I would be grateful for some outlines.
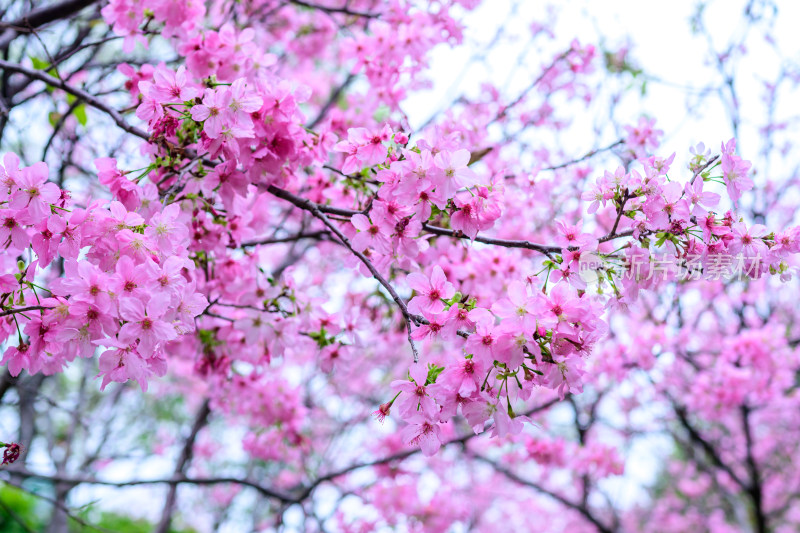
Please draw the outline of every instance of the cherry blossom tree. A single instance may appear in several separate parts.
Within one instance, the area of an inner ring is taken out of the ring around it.
[[[3,482],[39,500],[50,532],[103,526],[103,509],[116,502],[160,533],[180,527],[233,531],[496,530],[565,531],[793,531],[800,525],[798,351],[795,271],[798,264],[796,113],[785,106],[797,96],[800,69],[775,30],[783,5],[764,0],[735,6],[736,31],[717,23],[713,5],[699,4],[690,22],[704,49],[706,80],[689,87],[654,74],[629,45],[584,38],[576,28],[559,35],[559,9],[538,8],[520,36],[511,31],[525,3],[515,2],[493,37],[467,23],[486,8],[476,0],[53,0],[39,4],[18,0],[3,8],[0,63],[0,307]],[[436,53],[478,49],[463,65],[486,65],[495,46],[524,41],[509,81],[489,78],[477,88],[455,79],[444,103],[428,116],[414,106],[437,79]],[[677,89],[688,117],[700,119],[704,106],[721,105],[725,120],[710,124],[714,137],[677,145],[647,95],[654,85]],[[741,66],[753,57],[771,66],[743,82]],[[8,519],[32,528],[0,495]],[[755,82],[759,93],[753,102],[743,96]]]

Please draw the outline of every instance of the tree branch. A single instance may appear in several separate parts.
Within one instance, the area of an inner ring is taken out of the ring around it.
[[[753,504],[753,516],[755,523],[755,531],[758,533],[766,533],[769,529],[763,503],[762,484],[761,476],[753,454],[753,438],[750,426],[750,417],[751,409],[746,405],[741,405],[741,412],[742,423],[746,446],[746,464],[750,479],[749,487],[747,492],[751,499]]]
[[[130,486],[165,484],[173,486],[180,484],[210,485],[221,484],[236,484],[252,488],[265,496],[279,500],[286,503],[295,503],[296,499],[292,496],[264,486],[252,480],[232,477],[195,478],[182,475],[165,478],[123,481],[116,481],[104,480],[93,477],[66,476],[57,474],[48,475],[36,473],[21,467],[10,467],[5,469],[21,477],[42,479],[69,484],[76,486],[82,484],[98,485],[122,488]]]
[[[624,144],[624,139],[620,139],[605,147],[593,150],[578,158],[553,166],[539,169],[539,171],[552,171],[561,169],[584,161],[591,158],[596,154],[611,150],[617,146]]]
[[[325,117],[330,109],[337,101],[342,93],[352,82],[356,76],[356,75],[352,73],[347,76],[344,82],[337,86],[331,94],[326,102],[322,107],[317,115],[305,128],[311,129],[315,128]]]
[[[714,448],[699,432],[689,421],[685,407],[678,405],[673,399],[668,396],[677,417],[682,426],[687,432],[692,442],[700,446],[711,460],[713,464],[722,470],[739,486],[744,490],[748,490],[748,486],[742,480],[721,458]]]
[[[191,431],[187,438],[185,439],[184,444],[175,466],[174,477],[178,477],[184,475],[185,471],[192,459],[194,445],[199,431],[207,424],[210,411],[210,402],[207,398],[202,404],[196,415]],[[155,531],[158,533],[168,533],[170,526],[173,513],[177,498],[177,483],[172,483],[169,487],[163,510],[161,519],[158,526]]]
[[[8,310],[0,312],[0,317],[2,317],[18,313],[23,313],[28,311],[41,310],[52,309],[49,307],[37,305],[35,306],[31,306],[13,309]]]
[[[308,8],[320,10],[328,14],[342,14],[367,18],[376,18],[380,15],[376,13],[370,13],[351,10],[346,7],[335,8],[311,3],[303,0],[289,0],[289,3]]]
[[[70,85],[43,72],[31,69],[18,64],[0,59],[0,68],[8,71],[15,72],[25,75],[31,78],[36,79],[54,87],[59,88],[70,94],[83,100],[89,105],[109,115],[118,127],[129,133],[145,140],[149,140],[150,136],[147,132],[130,125],[118,111],[110,107],[94,96],[83,90]]]
[[[66,476],[59,474],[41,474],[33,472],[23,466],[13,465],[3,470],[23,478],[36,478],[73,485],[88,484],[108,486],[122,488],[131,486],[163,484],[174,486],[181,484],[209,485],[222,484],[236,484],[254,489],[264,496],[289,505],[301,503],[321,484],[358,470],[402,460],[420,453],[420,448],[415,448],[373,460],[353,464],[319,477],[309,484],[292,490],[294,493],[285,492],[267,487],[255,481],[246,478],[226,477],[192,478],[182,474],[167,478],[121,481],[102,480],[95,477]],[[548,409],[561,400],[555,398],[525,411],[524,416],[530,416]],[[480,434],[471,432],[443,443],[443,447],[466,443]]]
[[[350,217],[356,214],[363,214],[362,211],[319,204],[312,202],[283,189],[270,185],[267,189],[271,194],[285,200],[306,211],[311,211],[312,206],[320,212],[345,217]],[[510,248],[522,248],[536,251],[548,256],[552,253],[559,253],[563,248],[559,246],[538,244],[523,240],[511,240],[486,237],[478,235],[473,241]],[[423,229],[429,233],[441,236],[464,239],[470,238],[466,235],[458,231],[427,224],[423,224]],[[633,229],[618,233],[610,233],[598,239],[600,243],[607,242],[619,238],[633,236]]]
[[[330,235],[329,230],[320,230],[318,231],[301,233],[281,238],[268,238],[260,240],[247,241],[241,244],[240,247],[250,247],[262,245],[286,243],[290,243],[305,239],[321,240],[325,237]]]
[[[554,499],[566,507],[578,512],[588,521],[595,526],[598,531],[602,533],[613,533],[612,529],[602,523],[598,518],[593,515],[588,507],[583,505],[577,504],[558,494],[547,489],[535,482],[520,477],[516,473],[494,461],[488,458],[478,454],[467,454],[471,457],[492,466],[494,470],[511,480],[521,485],[529,487],[544,495]]]
[[[334,223],[330,221],[317,204],[309,200],[298,197],[271,185],[266,189],[271,193],[284,199],[301,209],[308,211],[322,222],[337,236],[344,246],[364,264],[373,276],[387,291],[400,309],[405,319],[408,332],[408,337],[414,356],[414,361],[417,362],[419,358],[418,352],[411,336],[411,324],[418,325],[428,323],[423,317],[410,313],[405,303],[392,286],[380,273],[366,256],[361,252],[355,250],[347,238]]]
[[[360,469],[365,468],[382,465],[388,463],[405,459],[420,452],[420,448],[414,449],[396,453],[376,460],[353,464],[339,470],[334,471],[319,477],[310,484],[303,488],[298,498],[299,502],[308,497],[315,488],[321,484]],[[442,447],[447,447],[456,444],[463,444],[481,434],[470,432],[460,437],[454,438],[442,443]],[[525,412],[523,416],[529,416],[546,410],[560,401],[559,399],[552,399],[540,405],[533,407]]]
[[[0,49],[6,49],[13,40],[20,34],[30,32],[30,30],[55,21],[66,18],[99,1],[97,0],[68,0],[61,3],[45,6],[31,11],[11,23],[4,24],[6,27],[5,31],[0,35]]]

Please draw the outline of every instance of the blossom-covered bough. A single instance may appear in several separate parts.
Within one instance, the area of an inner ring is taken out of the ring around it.
[[[641,118],[581,156],[530,138],[555,134],[566,125],[549,102],[575,107],[599,98],[596,49],[574,41],[548,55],[522,92],[508,95],[489,85],[484,98],[462,98],[417,129],[403,110],[407,97],[423,85],[431,49],[463,43],[461,19],[478,1],[322,1],[68,0],[21,12],[1,35],[3,161],[0,173],[0,328],[5,342],[1,396],[17,388],[19,444],[6,445],[11,484],[37,477],[54,483],[53,532],[75,517],[65,503],[74,487],[159,485],[167,490],[156,530],[168,531],[179,506],[178,486],[196,486],[219,527],[242,505],[250,505],[254,530],[278,527],[293,508],[300,508],[307,529],[370,529],[382,526],[438,531],[454,527],[491,528],[497,512],[531,530],[769,530],[800,523],[791,461],[797,450],[795,315],[791,300],[772,287],[791,282],[800,249],[797,227],[784,201],[794,191],[762,187],[760,212],[746,201],[754,188],[752,165],[737,153],[736,139],[686,154],[664,153],[654,119]],[[117,454],[128,461],[131,450],[115,451],[113,424],[86,423],[105,401],[112,417],[131,416],[130,405],[176,398],[196,412],[181,440],[166,434],[143,441],[151,453],[176,452],[171,475],[125,480],[100,471]],[[620,506],[608,496],[604,482],[624,472],[621,451],[645,431],[670,433],[679,450],[664,469],[659,498]],[[36,443],[36,397],[60,376],[80,391],[72,403],[70,436],[86,448],[53,455],[50,469],[25,463]],[[54,107],[44,121],[9,132],[38,101]],[[623,57],[606,55],[609,76],[635,72]],[[608,153],[619,158],[606,172],[587,165]],[[46,135],[41,153],[32,153],[25,136]],[[421,488],[424,474],[435,477],[436,494]],[[530,504],[548,528],[529,525]],[[221,436],[205,429],[216,424],[238,428]],[[534,38],[554,40],[541,25],[532,27]],[[566,416],[574,429],[557,430]],[[46,33],[54,22],[64,35]]]

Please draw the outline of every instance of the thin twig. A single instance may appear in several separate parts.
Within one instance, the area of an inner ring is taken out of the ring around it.
[[[367,18],[375,18],[380,15],[377,13],[370,13],[351,10],[346,7],[335,8],[311,3],[303,0],[289,0],[289,3],[308,8],[320,10],[328,14],[342,14]]]
[[[409,333],[409,338],[414,356],[414,361],[418,362],[419,356],[415,344],[411,338],[410,325],[412,323],[418,326],[428,322],[423,317],[410,313],[405,303],[392,286],[381,274],[367,257],[361,252],[355,250],[348,239],[333,222],[332,223],[317,204],[308,200],[294,195],[271,185],[266,189],[271,193],[290,202],[299,208],[309,212],[325,224],[339,239],[346,248],[365,264],[372,275],[387,291],[400,309],[405,319]]]
[[[147,132],[130,125],[118,111],[110,107],[94,96],[83,90],[70,85],[43,72],[31,69],[18,64],[0,59],[0,68],[13,72],[16,72],[38,80],[54,87],[58,88],[83,100],[89,105],[109,115],[120,128],[129,133],[145,140],[149,140],[150,136]]]
[[[42,306],[36,305],[38,306],[31,306],[13,309],[8,310],[6,311],[0,312],[0,317],[2,317],[18,313],[23,313],[28,311],[41,310],[51,309],[51,307]]]

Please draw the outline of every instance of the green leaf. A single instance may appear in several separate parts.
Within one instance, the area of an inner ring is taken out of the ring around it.
[[[453,305],[459,302],[463,298],[463,294],[462,293],[457,291],[451,299],[445,301],[448,307]]]
[[[79,123],[83,126],[87,126],[87,117],[86,108],[85,104],[81,104],[76,106],[73,112]]]
[[[390,109],[387,105],[382,105],[374,112],[373,119],[377,122],[383,122],[389,117],[390,113]]]
[[[445,367],[439,367],[430,363],[428,366],[428,373],[426,381],[426,385],[429,385],[435,383],[437,378],[441,374]]]
[[[43,70],[47,69],[50,65],[50,63],[37,57],[31,56],[30,57],[30,58],[33,64],[34,69],[39,70]]]

